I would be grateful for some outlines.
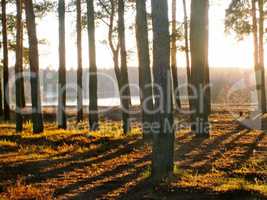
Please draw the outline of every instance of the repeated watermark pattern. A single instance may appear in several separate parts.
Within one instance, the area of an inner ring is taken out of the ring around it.
[[[178,88],[173,89],[171,73],[163,80],[166,80],[166,84],[164,88],[160,85],[156,83],[144,85],[143,88],[152,90],[155,95],[142,98],[142,108],[145,113],[149,115],[152,115],[164,113],[170,114],[174,111],[171,109],[166,109],[166,103],[175,102],[175,100],[169,101],[165,101],[169,98],[174,98],[177,94],[181,94],[181,91],[187,91],[189,87],[191,89],[190,96],[186,92],[186,96],[180,96],[181,99],[191,100],[198,105],[190,109],[180,108],[176,106],[174,107],[176,112],[185,115],[193,115],[197,112],[198,114],[205,113],[205,99],[207,94],[207,90],[213,88],[211,84],[204,85],[200,84],[196,86],[191,84],[185,83],[179,85]],[[257,106],[245,115],[241,114],[235,110],[226,107],[225,108],[239,123],[248,128],[262,130],[264,122],[261,111],[257,109]],[[49,79],[54,77],[47,76],[42,78],[46,81],[48,90],[60,89],[52,93],[57,94],[54,98],[58,98],[58,96],[63,94],[63,92],[70,91],[77,94],[82,93],[83,89],[74,83],[68,83],[62,88],[55,87]],[[235,82],[226,92],[224,95],[226,98],[226,104],[231,101],[233,95],[248,87],[248,80],[244,78]],[[122,96],[129,87],[132,90],[138,90],[140,96],[144,97],[144,95],[138,84],[130,84],[122,87],[118,93],[120,100],[132,98],[128,96]],[[15,81],[22,78],[27,79],[36,78],[36,73],[24,72],[9,78],[9,85],[15,87]],[[164,122],[167,128],[175,131],[187,127],[192,127],[192,123],[174,121],[172,125],[170,122]],[[97,76],[107,81],[109,86],[115,90],[117,89],[117,80],[113,77],[104,73],[97,73]],[[250,102],[257,102],[257,94],[256,87],[253,83],[248,95],[250,99]],[[159,125],[155,123],[143,123],[143,129],[154,129],[153,133],[160,129]],[[96,112],[110,112],[113,106],[107,101],[105,106],[101,106],[101,109]],[[122,103],[119,108],[124,112],[133,115],[140,111],[132,109],[125,108]],[[43,98],[49,101],[49,96],[45,93],[41,93]],[[24,110],[16,108],[15,111],[23,114]],[[249,82],[254,82],[255,77],[251,75]],[[196,124],[200,124],[197,118],[195,127],[201,128]],[[154,102],[153,110],[149,104],[149,103]],[[77,107],[76,105],[76,109],[82,109],[84,105]],[[202,128],[210,127],[212,124],[206,125]],[[31,112],[37,112],[37,110],[31,110]],[[102,92],[99,88],[98,94]],[[57,93],[59,90],[62,94]],[[89,112],[95,112],[94,110]]]

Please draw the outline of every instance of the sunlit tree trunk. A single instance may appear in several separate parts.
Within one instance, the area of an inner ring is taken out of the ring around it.
[[[94,10],[94,1],[92,0],[87,0],[87,23],[89,43],[89,94],[89,98],[90,102],[89,109],[89,125],[91,130],[97,130],[99,125],[98,122],[98,113],[97,92],[97,74],[96,57],[95,36],[95,31]]]
[[[10,120],[10,115],[9,98],[9,90],[8,83],[9,79],[8,64],[8,50],[7,31],[7,27],[6,8],[6,0],[1,0],[2,14],[2,28],[3,46],[3,74],[4,100],[4,119],[6,120]]]
[[[110,3],[109,25],[108,38],[108,42],[113,55],[113,59],[114,69],[118,85],[120,101],[122,108],[125,101],[123,95],[120,91],[124,90],[123,89],[122,77],[122,73],[119,64],[119,56],[120,46],[118,41],[116,45],[113,37],[117,37],[116,32],[117,34],[117,32],[114,20],[115,20],[116,8],[116,6],[118,2],[117,0],[115,1],[111,0],[109,1]],[[128,132],[127,129],[128,125],[127,114],[128,113],[123,113],[123,109],[122,112],[122,113],[124,133]]]
[[[77,122],[81,122],[83,119],[83,78],[82,59],[82,40],[81,15],[81,0],[77,0],[76,2],[77,16],[77,22],[76,26],[77,32],[77,59],[78,63],[77,72]]]
[[[192,68],[191,77],[192,83],[197,93],[197,98],[194,99],[193,104],[194,111],[193,118],[192,130],[199,136],[207,136],[209,133],[208,116],[209,116],[207,96],[206,89],[207,78],[206,76],[208,65],[208,54],[207,50],[208,46],[208,16],[209,0],[198,1],[200,0],[193,0],[191,3],[190,40],[191,56],[191,70]]]
[[[266,111],[266,107],[264,104],[265,101],[264,101],[265,91],[261,90],[264,88],[263,84],[264,84],[262,79],[264,79],[264,77],[262,77],[262,68],[260,62],[260,44],[259,40],[263,38],[258,39],[260,34],[259,33],[263,30],[259,31],[258,30],[263,28],[262,27],[262,26],[258,29],[258,24],[257,20],[256,7],[257,2],[256,0],[252,0],[252,14],[253,32],[254,52],[254,64],[255,74],[256,86],[258,101],[258,110],[263,113]],[[259,26],[261,23],[262,22],[259,22]]]
[[[0,116],[4,115],[3,114],[3,98],[2,85],[2,79],[0,79]]]
[[[177,47],[176,42],[177,36],[176,38],[177,33],[176,26],[177,21],[176,20],[176,16],[177,8],[176,10],[177,5],[177,1],[176,0],[172,0],[172,26],[171,45],[171,65],[173,81],[174,94],[176,106],[179,108],[181,108],[181,104],[179,92],[178,88],[179,88],[178,78],[177,71]]]
[[[261,110],[261,91],[258,89],[260,89],[259,74],[260,74],[259,69],[259,55],[258,38],[258,27],[257,23],[256,8],[256,0],[252,0],[252,14],[253,30],[253,34],[254,52],[254,67],[255,73],[256,85],[258,100],[258,109]]]
[[[184,19],[184,24],[185,46],[186,65],[187,78],[188,86],[188,97],[189,109],[191,112],[192,108],[192,98],[191,100],[192,93],[191,82],[191,76],[190,59],[190,50],[189,46],[188,29],[188,24],[187,7],[186,0],[183,0]]]
[[[157,113],[155,115],[155,119],[154,123],[156,123],[158,128],[154,129],[153,136],[152,170],[152,177],[155,184],[172,174],[173,170],[174,142],[175,137],[174,132],[172,128],[173,124],[172,85],[172,81],[170,65],[170,39],[169,28],[168,9],[167,0],[152,0],[152,13],[153,35],[153,66],[155,89],[155,109],[157,109]]]
[[[34,11],[33,4],[32,0],[27,0],[26,2],[25,0],[26,19],[28,35],[29,43],[29,48],[30,68],[31,76],[30,80],[31,84],[31,90],[32,110],[32,114],[33,132],[35,133],[39,133],[43,131],[43,120],[41,108],[40,84],[39,81],[39,62],[38,43],[36,31],[36,27]]]
[[[259,12],[259,63],[260,77],[260,81],[261,89],[260,87],[261,93],[261,109],[262,113],[266,113],[266,97],[265,76],[264,57],[264,7],[264,0],[258,0]]]
[[[65,89],[66,83],[66,60],[65,55],[66,57],[65,40],[65,0],[59,0],[58,3],[59,26],[59,63],[58,92],[58,127],[62,129],[66,129],[67,127],[67,123],[65,110],[66,106],[66,87]]]
[[[120,91],[122,98],[122,107],[123,127],[123,131],[126,135],[131,129],[129,117],[129,112],[131,101],[131,100],[128,75],[127,58],[126,48],[125,39],[125,27],[124,14],[125,10],[124,0],[118,0],[118,33],[120,49],[120,55],[121,59],[120,62],[121,68],[120,66],[121,72],[121,79],[122,87]]]
[[[113,55],[113,59],[114,69],[116,77],[118,84],[119,91],[120,91],[122,87],[121,78],[121,72],[119,66],[119,44],[115,45],[113,41],[113,34],[115,31],[114,25],[115,13],[115,8],[116,3],[112,0],[110,0],[110,13],[109,24],[108,41],[110,47]],[[120,93],[119,92],[120,97],[121,105],[122,103],[122,98]]]
[[[209,37],[209,12],[208,14],[209,6],[209,0],[207,0],[207,4],[205,8],[206,9],[205,18],[205,22],[204,23],[206,28],[205,29],[205,41],[204,39],[205,45],[205,76],[205,87],[204,96],[205,100],[203,100],[207,103],[205,103],[206,107],[205,111],[207,114],[209,116],[211,112],[211,93],[210,76],[209,63],[208,59],[209,51],[209,43],[208,45]]]
[[[140,99],[142,111],[144,128],[143,130],[144,134],[144,137],[151,136],[151,130],[146,127],[148,126],[150,127],[153,120],[153,116],[148,112],[153,110],[152,83],[150,64],[149,46],[148,35],[147,15],[146,8],[146,0],[136,0],[136,34],[137,46],[139,66],[139,75],[140,95]]]
[[[20,86],[21,84],[21,106],[24,107],[26,106],[25,92],[24,85],[24,77],[22,76],[20,80],[21,81]],[[21,47],[22,60],[23,58],[23,47],[24,49],[23,44],[23,33],[24,27],[23,29],[24,24],[22,20],[21,21],[21,33],[22,37],[20,38],[21,42],[20,40],[22,48]],[[20,67],[20,71],[22,75],[23,73],[23,59],[22,61],[22,65]],[[22,7],[22,11],[23,13],[23,9]]]
[[[16,57],[15,72],[16,82],[15,80],[16,108],[16,130],[17,132],[21,132],[23,128],[23,120],[21,112],[22,104],[22,97],[21,99],[22,94],[22,90],[20,75],[21,77],[21,67],[23,62],[22,47],[23,49],[22,42],[22,30],[21,32],[22,26],[22,22],[21,24],[22,18],[22,3],[20,0],[16,0],[16,7],[17,11],[16,22],[16,32],[17,30],[16,37]]]

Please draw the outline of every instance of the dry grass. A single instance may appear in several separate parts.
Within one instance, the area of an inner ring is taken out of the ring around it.
[[[175,151],[175,176],[161,189],[153,190],[149,179],[151,172],[150,164],[151,156],[151,147],[143,142],[141,138],[141,132],[137,122],[132,132],[129,136],[122,135],[120,123],[114,122],[102,123],[100,131],[94,132],[88,132],[85,122],[80,124],[70,123],[70,130],[57,130],[54,123],[45,124],[45,133],[35,135],[31,133],[31,124],[27,123],[24,131],[20,136],[15,133],[14,124],[0,124],[0,199],[102,199],[100,198],[111,199],[119,198],[123,199],[158,198],[183,199],[189,194],[196,197],[211,198],[202,191],[207,191],[211,195],[218,196],[230,193],[237,193],[241,191],[248,195],[267,197],[267,164],[266,159],[267,135],[261,132],[244,129],[234,122],[230,115],[216,114],[212,116],[213,130],[210,138],[196,138],[186,130],[177,131]]]

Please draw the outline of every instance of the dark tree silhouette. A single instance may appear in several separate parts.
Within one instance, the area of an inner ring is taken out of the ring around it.
[[[20,35],[22,36],[20,38],[21,42],[20,40],[21,45],[21,49],[20,49],[22,57],[22,64],[18,66],[20,67],[19,68],[20,74],[22,74],[22,75],[19,80],[20,81],[21,89],[21,105],[22,107],[26,107],[25,91],[24,86],[23,68],[23,56],[24,58],[23,53],[24,55],[23,41],[24,25],[23,19],[22,21],[21,19],[20,31],[21,31]],[[23,5],[22,3],[21,17],[22,17],[23,9]],[[16,49],[17,51],[17,48]]]
[[[191,79],[191,73],[190,58],[190,54],[189,39],[188,28],[189,30],[188,24],[187,7],[186,0],[183,0],[183,4],[184,18],[184,35],[185,47],[186,65],[187,78],[188,88],[188,97],[189,109],[191,112],[192,108],[192,101],[191,96],[192,96]]]
[[[181,104],[179,92],[179,87],[177,71],[177,47],[176,43],[177,39],[177,28],[176,24],[177,24],[176,18],[177,6],[177,2],[176,0],[172,0],[172,26],[171,45],[171,65],[173,81],[173,85],[175,101],[177,107],[180,108],[181,108]]]
[[[23,54],[22,47],[23,49],[22,42],[22,30],[21,32],[22,26],[22,3],[20,0],[16,0],[17,17],[16,18],[16,31],[17,29],[16,38],[16,57],[15,72],[16,82],[15,80],[16,100],[16,132],[21,132],[23,129],[23,120],[21,112],[22,104],[22,98],[20,98],[22,94],[21,78],[21,69],[23,61],[23,57],[22,52]]]
[[[30,80],[31,84],[31,92],[32,110],[32,114],[33,132],[35,133],[39,133],[43,131],[43,119],[42,114],[40,90],[39,77],[39,60],[38,43],[36,31],[36,27],[34,11],[33,4],[32,0],[27,0],[26,2],[25,0],[26,20],[27,28],[29,44],[29,52],[30,68],[31,76]]]
[[[94,10],[94,1],[92,0],[87,0],[87,23],[89,46],[89,102],[89,126],[91,130],[97,130],[99,125],[98,122],[98,112],[97,93],[97,74],[96,57],[95,36],[95,31]]]
[[[152,0],[152,13],[153,35],[153,65],[155,88],[155,109],[157,109],[155,116],[155,123],[157,123],[157,129],[153,134],[153,142],[152,165],[152,175],[154,183],[159,183],[162,179],[167,177],[172,174],[173,170],[174,142],[174,132],[172,128],[173,124],[173,119],[172,90],[170,62],[170,41],[169,26],[168,11],[167,0]]]
[[[66,83],[66,60],[65,56],[66,52],[65,45],[65,0],[59,0],[58,3],[59,24],[59,64],[58,91],[58,127],[62,129],[66,129],[67,127],[67,123],[65,110],[66,104],[66,87],[65,89]]]
[[[3,98],[2,85],[2,79],[0,79],[0,116],[4,115],[3,114]]]
[[[83,78],[82,59],[82,30],[81,26],[82,21],[81,16],[81,0],[76,0],[76,10],[77,17],[76,21],[77,41],[77,65],[78,63],[77,72],[77,114],[77,122],[81,122],[83,119]]]
[[[108,17],[108,22],[103,21],[108,27],[108,44],[112,52],[113,58],[114,69],[118,85],[121,106],[126,109],[122,109],[123,129],[124,133],[127,133],[129,128],[129,115],[126,111],[129,106],[127,104],[131,105],[130,90],[128,86],[129,85],[128,76],[128,72],[125,78],[122,74],[125,74],[125,67],[127,70],[127,61],[123,68],[119,66],[119,57],[121,53],[121,47],[120,40],[123,39],[121,36],[124,29],[124,23],[124,1],[123,4],[123,11],[120,6],[120,14],[118,16],[119,19],[117,24],[115,23],[117,18],[116,19],[116,14],[118,10],[118,6],[119,2],[118,0],[108,0],[104,1],[100,0],[98,2],[102,9],[100,16],[102,20]],[[127,54],[126,56],[126,62],[127,60]],[[120,59],[125,59],[124,57]],[[124,95],[127,93],[128,95]]]
[[[192,80],[192,84],[196,91],[196,97],[193,101],[193,108],[194,108],[192,129],[197,135],[202,136],[206,136],[209,134],[208,125],[209,110],[208,109],[208,95],[206,91],[207,83],[208,56],[208,50],[207,52],[208,44],[208,7],[209,1],[207,0],[200,1],[196,0],[191,1],[191,10],[190,33],[190,41],[191,55],[192,75],[191,73]]]
[[[124,1],[122,0],[118,0],[118,32],[120,51],[120,55],[121,59],[120,62],[121,68],[120,66],[121,71],[120,76],[122,86],[120,89],[120,91],[122,99],[122,109],[123,127],[123,131],[126,135],[131,129],[131,127],[129,117],[129,111],[131,102],[130,98],[131,98],[130,94],[129,81],[128,76],[127,57],[125,39],[125,23],[124,16],[125,8]]]
[[[6,0],[1,0],[2,14],[2,26],[3,52],[3,75],[4,99],[4,119],[6,120],[10,120],[10,116],[9,97],[9,89],[8,85],[9,77],[8,67],[9,63],[8,58],[8,49],[7,30],[7,26],[6,7]]]
[[[260,104],[262,113],[266,113],[266,93],[265,80],[265,76],[264,57],[264,14],[264,1],[262,0],[258,0],[259,14],[259,56],[258,54],[259,58],[258,65],[259,63],[260,78],[259,76],[260,82],[260,88],[261,92],[260,99],[261,97]],[[258,73],[257,70],[256,73]]]
[[[143,128],[144,137],[151,136],[151,130],[147,128],[147,125],[150,127],[153,120],[153,116],[148,111],[153,111],[153,102],[152,81],[150,65],[149,45],[148,34],[147,16],[146,7],[146,0],[136,0],[136,35],[137,47],[139,67],[139,75],[140,95],[140,99],[142,111],[143,119],[143,123],[146,125],[144,129]]]

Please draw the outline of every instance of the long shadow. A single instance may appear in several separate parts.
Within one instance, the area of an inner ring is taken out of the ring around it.
[[[93,150],[93,154],[89,155],[83,155],[78,158],[74,156],[70,158],[61,160],[56,163],[65,163],[69,161],[70,163],[67,165],[63,167],[54,169],[44,172],[40,172],[40,170],[33,174],[34,175],[25,181],[28,183],[30,183],[43,182],[49,179],[59,177],[60,174],[66,173],[76,169],[79,169],[87,167],[93,165],[91,164],[95,164],[106,161],[131,152],[133,148],[141,144],[142,142],[141,140],[137,140],[130,144],[124,144],[124,146],[122,147],[118,147],[122,144],[116,146],[113,144],[108,150],[104,150],[103,152],[98,152],[100,151]],[[84,158],[88,160],[89,159],[93,157],[98,157],[96,159],[82,162],[79,161],[83,161],[83,157]],[[103,156],[99,157],[99,155],[103,154],[105,152],[107,152],[107,153]],[[112,149],[115,150],[112,152],[108,152],[108,151]],[[46,166],[45,166],[41,168],[46,168]]]
[[[265,133],[261,133],[259,136],[254,139],[254,141],[247,146],[246,146],[247,148],[246,152],[241,154],[240,156],[235,156],[234,160],[236,161],[232,163],[230,167],[224,168],[223,170],[228,172],[233,170],[236,169],[240,168],[244,163],[248,161],[253,154],[253,153],[257,146],[262,140],[265,136],[266,137]],[[241,144],[243,145],[238,145],[240,146],[244,145],[242,146],[248,145],[246,144]]]
[[[193,137],[192,139],[186,142],[181,144],[178,149],[175,150],[175,156],[177,155],[182,157],[184,157],[180,159],[186,158],[185,157],[187,156],[185,155],[189,153],[193,150],[197,148],[199,148],[199,146],[208,138],[197,137]],[[176,141],[179,145],[181,142],[176,140]],[[177,146],[177,145],[178,144],[174,145]]]
[[[144,166],[136,168],[134,172],[111,180],[103,183],[99,186],[95,187],[84,192],[81,192],[72,198],[70,198],[74,200],[83,199],[88,199],[88,197],[93,198],[91,199],[104,198],[109,195],[107,194],[109,193],[123,187],[126,187],[127,183],[128,183],[131,181],[140,177],[145,170]],[[116,194],[117,195],[119,192],[116,193]],[[126,189],[127,191],[127,188],[123,188]]]
[[[37,146],[44,146],[44,148],[50,147],[51,148],[57,148],[63,145],[73,145],[81,147],[88,147],[91,145],[97,145],[102,144],[106,146],[115,147],[119,145],[124,142],[126,141],[122,139],[120,139],[112,141],[106,138],[102,138],[98,139],[96,138],[92,138],[88,139],[87,137],[83,135],[86,140],[80,141],[82,140],[71,140],[71,138],[74,138],[78,136],[72,135],[71,136],[67,136],[56,141],[49,139],[48,140],[45,136],[41,138],[26,138],[20,139],[20,136],[9,137],[5,137],[7,141],[12,141],[17,143],[17,146],[26,146],[30,145]],[[50,155],[49,159],[51,159],[54,157],[63,156],[63,154],[59,155],[60,154]],[[16,161],[12,162],[7,163],[10,165],[15,165]],[[82,154],[77,154],[77,159],[81,159],[80,155]],[[85,154],[84,157],[88,156],[89,155]],[[71,152],[67,152],[64,154],[69,153]],[[30,161],[28,160],[30,159],[26,160],[24,161]],[[3,153],[7,153],[9,152],[5,152]],[[0,157],[2,157],[1,153]],[[9,138],[14,138],[12,139]],[[37,161],[32,161],[35,162]]]
[[[93,182],[97,182],[96,181],[105,179],[105,178],[114,176],[121,173],[122,172],[135,167],[135,165],[144,162],[148,161],[150,159],[150,155],[145,155],[142,159],[138,159],[134,161],[121,165],[118,166],[111,170],[106,171],[103,173],[97,176],[90,177],[68,185],[55,191],[54,196],[56,198],[61,195],[64,195],[78,189],[84,187],[82,186],[93,184]],[[99,188],[95,187],[92,189],[85,192],[87,194],[91,193],[90,194],[90,195],[97,190],[101,191],[102,195],[103,193],[103,189],[107,194],[109,185],[108,186],[102,185],[103,186],[99,186]],[[141,172],[145,170],[146,169],[142,166],[143,167],[139,167],[136,173],[136,174],[132,175],[131,175],[127,177],[129,178],[124,180],[128,180],[129,182],[130,178],[138,177],[135,175],[141,173]],[[118,184],[117,187],[121,186],[120,180],[121,181],[123,180],[119,178],[116,180],[119,182],[119,186]],[[112,190],[115,189],[115,185],[112,189]],[[85,195],[81,193],[80,193],[80,195]],[[106,183],[105,183],[103,184],[108,184]]]
[[[1,155],[9,153],[13,153],[18,151],[18,147],[14,146],[0,146],[0,158],[1,156]]]
[[[204,150],[204,152],[206,156],[211,154],[215,149],[220,150],[214,155],[212,155],[212,157],[208,159],[206,159],[206,161],[202,163],[202,167],[198,170],[198,172],[203,173],[205,173],[211,170],[214,162],[217,160],[218,160],[223,157],[224,153],[233,148],[237,145],[236,144],[235,142],[239,140],[241,138],[246,134],[250,132],[249,130],[244,130],[244,131],[238,134],[235,134],[235,135],[230,141],[225,144],[224,144],[222,149],[219,148],[219,144],[216,144],[214,147],[211,143],[209,147],[208,145],[205,152]],[[187,164],[190,166],[193,162]],[[196,156],[194,157],[197,157],[192,160],[194,160],[198,157]]]
[[[153,191],[153,187],[151,178],[145,178],[139,182],[133,187],[132,187],[125,193],[121,193],[117,198],[118,200],[133,199],[137,199],[144,198],[145,193],[147,193],[149,191]],[[135,195],[139,194],[138,195],[138,196]]]
[[[53,148],[55,148],[62,145],[77,145],[83,147],[85,147],[89,145],[90,144],[99,144],[104,142],[108,140],[104,138],[103,139],[89,138],[91,139],[87,138],[84,134],[75,134],[77,135],[72,135],[63,137],[56,140],[50,139],[49,139],[45,136],[40,137],[36,138],[22,138],[18,135],[7,135],[3,136],[3,135],[0,136],[0,140],[4,140],[8,141],[15,142],[19,145],[32,145],[37,146],[35,145],[43,146],[47,146]],[[72,140],[72,138],[78,137],[80,136],[84,137],[87,141]]]
[[[13,164],[7,164],[9,165],[4,164],[0,165],[0,172],[8,172],[9,174],[13,174],[14,179],[16,179],[16,177],[22,176],[26,176],[30,174],[34,177],[37,177],[41,170],[46,168],[51,167],[56,164],[63,162],[67,162],[67,160],[71,161],[72,158],[60,159],[55,160],[51,160],[51,158],[47,158],[49,159],[45,159],[36,161],[34,159],[31,161],[25,163],[25,161],[21,161],[17,164],[18,163],[11,165]],[[96,155],[95,152],[96,151],[91,151],[81,154],[77,154],[77,157],[82,157],[86,155],[91,156]],[[6,178],[5,177],[1,177],[0,180],[3,181],[8,181],[4,179]],[[13,180],[8,180],[11,181]]]
[[[64,172],[69,171],[78,167],[82,165],[79,163],[75,163],[75,161],[81,161],[85,159],[88,159],[92,157],[95,157],[102,153],[107,152],[112,149],[115,149],[124,143],[114,141],[107,145],[106,144],[104,149],[101,146],[97,149],[95,149],[88,151],[84,153],[75,154],[70,157],[52,160],[51,158],[52,156],[47,159],[43,160],[36,161],[32,161],[25,163],[26,162],[13,165],[7,165],[9,166],[4,165],[0,166],[1,171],[15,174],[15,176],[26,175],[31,174],[31,176],[26,180],[30,183],[33,182],[37,182],[47,180],[48,178],[52,178],[57,175]],[[50,168],[59,163],[66,163],[68,162],[72,163],[66,166],[67,167],[59,168],[46,172],[42,173],[42,169]],[[103,161],[103,160],[108,159],[108,156],[105,156],[105,157],[94,160],[88,163],[89,166],[92,163]],[[113,156],[116,156],[120,154],[123,150],[122,150],[115,155],[116,151]],[[126,146],[125,148],[129,147],[126,142]],[[3,176],[1,179],[2,179],[3,182]],[[133,142],[132,147],[134,144]]]

